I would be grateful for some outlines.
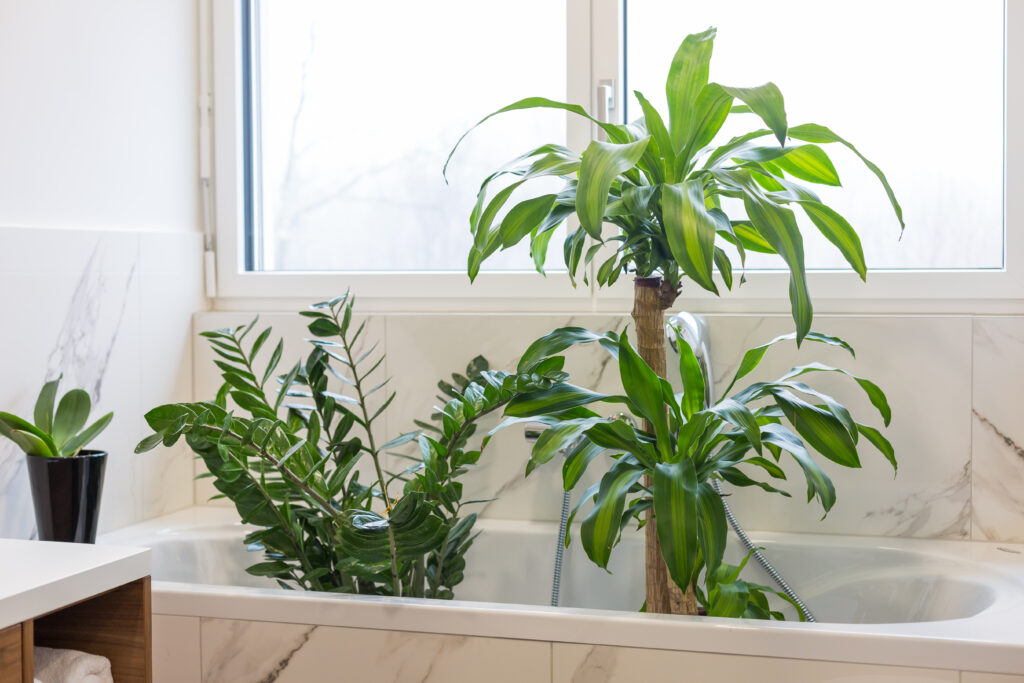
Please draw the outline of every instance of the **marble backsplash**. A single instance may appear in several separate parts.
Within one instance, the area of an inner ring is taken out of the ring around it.
[[[793,462],[786,463],[792,499],[766,494],[756,489],[733,490],[730,500],[739,518],[752,528],[801,532],[1024,541],[1024,430],[1014,416],[1016,405],[1009,389],[1024,383],[1024,318],[980,318],[941,316],[817,316],[814,329],[843,337],[857,349],[856,359],[835,348],[808,343],[799,351],[791,344],[774,347],[750,381],[773,378],[797,364],[820,360],[876,381],[888,393],[894,420],[886,433],[896,448],[900,468],[897,477],[883,457],[866,444],[862,450],[863,469],[853,470],[823,463],[838,491],[838,503],[823,520],[820,507],[807,508],[803,478]],[[468,315],[389,314],[368,317],[367,340],[379,341],[388,354],[382,369],[398,393],[382,427],[387,438],[412,428],[412,420],[428,416],[436,400],[436,381],[462,369],[476,354],[484,355],[494,368],[511,369],[529,342],[559,326],[578,325],[601,331],[632,325],[628,316],[608,314]],[[467,498],[497,498],[479,507],[482,516],[509,519],[557,520],[561,504],[560,468],[554,462],[526,477],[523,470],[529,452],[521,428],[509,428],[493,438],[477,468],[464,478]],[[786,316],[708,315],[716,390],[723,391],[745,350],[793,329]],[[619,380],[614,366],[599,347],[592,345],[570,352],[568,367],[576,384],[610,392],[617,390]],[[812,376],[812,384],[844,401],[860,420],[880,426],[880,420],[855,383],[837,375]],[[286,341],[285,358],[296,360],[304,353],[304,321],[294,313],[261,313],[261,323],[271,325]],[[196,337],[195,389],[197,398],[212,397],[220,383],[208,348]],[[196,331],[237,325],[252,319],[252,313],[210,312],[195,316]],[[196,482],[196,503],[202,503],[214,492],[204,479]],[[596,482],[600,468],[593,465],[587,479]]]
[[[87,390],[94,400],[94,417],[114,410],[114,422],[92,445],[109,451],[100,521],[100,531],[124,526],[192,504],[192,458],[182,448],[135,456],[132,448],[144,434],[143,407],[192,396],[192,314],[206,305],[201,290],[201,235],[188,232],[148,232],[1,228],[0,233],[0,309],[3,313],[2,353],[0,363],[0,409],[29,418],[42,382],[62,374],[61,393],[76,386]],[[23,453],[7,440],[0,440],[0,537],[31,538],[36,533]]]

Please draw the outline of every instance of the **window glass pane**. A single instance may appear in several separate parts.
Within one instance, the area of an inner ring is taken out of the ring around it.
[[[884,170],[903,206],[907,229],[899,242],[899,227],[880,185],[852,154],[835,144],[824,146],[833,159],[844,188],[813,188],[860,232],[869,268],[1002,268],[1003,262],[1003,0],[787,0],[778,3],[759,0],[631,0],[626,7],[626,80],[629,91],[640,90],[662,110],[665,101],[664,86],[668,65],[683,35],[714,25],[719,29],[711,65],[711,81],[742,87],[774,80],[783,93],[790,125],[809,122],[825,125],[847,139]],[[840,254],[809,225],[805,233],[808,264],[818,268],[845,267]],[[720,139],[761,126],[755,116],[736,117],[743,125],[730,124]],[[754,257],[747,266],[777,268],[778,260]],[[638,107],[632,101],[627,116],[638,117]]]
[[[465,0],[396,0],[368,4],[332,0],[265,0],[256,4],[258,20],[256,119],[257,193],[257,265],[266,270],[464,270],[470,241],[468,220],[480,182],[497,167],[533,147],[548,142],[566,143],[566,116],[556,112],[516,112],[497,118],[469,137],[452,163],[447,186],[440,174],[447,154],[461,134],[487,113],[523,97],[536,95],[565,100],[566,29],[564,0],[518,0],[513,5]],[[485,263],[485,269],[533,269],[527,245],[497,254]],[[539,182],[524,197],[546,190]],[[548,259],[556,267],[561,258]]]

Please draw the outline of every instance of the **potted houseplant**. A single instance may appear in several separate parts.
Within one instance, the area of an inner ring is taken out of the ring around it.
[[[782,93],[772,82],[749,88],[730,87],[708,81],[715,28],[685,37],[672,60],[666,84],[668,116],[664,118],[640,92],[635,93],[644,116],[625,126],[597,120],[580,106],[537,97],[522,99],[484,117],[477,125],[502,112],[538,108],[565,110],[596,123],[606,140],[593,140],[582,153],[551,143],[527,152],[483,181],[470,220],[473,241],[468,260],[469,278],[475,278],[485,258],[528,239],[537,269],[542,272],[548,245],[556,227],[575,214],[580,226],[568,232],[563,251],[570,278],[601,256],[593,276],[599,286],[610,285],[626,272],[635,275],[633,310],[639,356],[658,377],[666,377],[664,313],[677,301],[684,279],[718,295],[720,283],[730,289],[734,281],[730,248],[744,265],[747,250],[779,255],[789,269],[791,305],[798,345],[811,333],[812,309],[804,263],[803,239],[796,215],[798,209],[839,251],[862,280],[867,274],[860,239],[850,224],[803,183],[838,187],[840,178],[821,144],[840,143],[859,157],[882,184],[902,229],[902,210],[883,172],[847,141],[828,128],[817,124],[788,125]],[[665,565],[655,524],[646,524],[647,610],[659,613],[695,613],[696,595],[681,596]],[[515,188],[540,176],[565,179],[563,190],[523,200],[498,218]],[[715,141],[726,120],[734,115],[760,119],[764,126],[722,142]],[[514,182],[494,193],[493,181],[510,175]],[[654,435],[656,425],[645,419],[644,433]],[[724,199],[743,206],[738,214]],[[609,236],[607,222],[618,228]]]
[[[0,412],[0,435],[7,437],[25,452],[33,500],[39,540],[90,543],[95,541],[107,452],[83,449],[111,423],[114,413],[108,413],[86,427],[92,407],[89,393],[80,389],[71,389],[56,403],[57,390],[61,377],[44,384],[34,408],[33,423],[9,413]]]

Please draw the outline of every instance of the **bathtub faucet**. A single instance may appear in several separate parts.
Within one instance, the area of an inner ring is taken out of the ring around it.
[[[704,377],[705,388],[704,407],[711,407],[713,399],[713,381],[711,366],[708,330],[703,318],[686,312],[681,312],[671,316],[666,323],[666,339],[669,347],[678,355],[677,339],[681,338],[691,347]],[[676,373],[668,372],[670,376],[674,377]]]

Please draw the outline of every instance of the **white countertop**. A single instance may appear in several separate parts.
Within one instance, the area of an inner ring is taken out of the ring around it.
[[[6,539],[0,539],[0,629],[37,617],[146,576],[150,574],[150,549],[142,548]]]

